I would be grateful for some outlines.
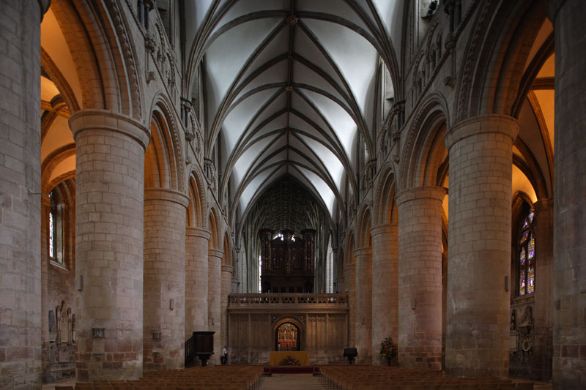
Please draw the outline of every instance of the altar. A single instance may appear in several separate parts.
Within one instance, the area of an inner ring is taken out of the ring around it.
[[[305,351],[271,351],[269,357],[269,365],[272,366],[309,366],[309,354]]]

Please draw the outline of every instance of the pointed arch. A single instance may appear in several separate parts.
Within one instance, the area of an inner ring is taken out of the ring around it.
[[[228,266],[232,267],[233,265],[232,250],[232,241],[230,238],[228,231],[227,230],[224,234],[223,245],[223,253],[224,253],[222,261],[222,265],[224,266]]]
[[[356,239],[357,249],[370,248],[372,247],[371,229],[372,227],[371,210],[368,205],[362,205],[358,212],[357,216],[356,235]]]
[[[439,92],[428,96],[414,116],[413,121],[407,132],[405,143],[402,151],[399,180],[400,190],[421,186],[429,185],[433,186],[441,185],[441,180],[447,172],[447,149],[444,141],[447,130],[451,123],[447,103],[444,97]]]
[[[392,166],[383,166],[374,191],[373,200],[373,225],[377,225],[394,224],[398,223],[397,209],[395,200],[396,194],[396,178]]]
[[[221,246],[222,242],[220,241],[222,236],[220,230],[220,220],[218,211],[214,206],[210,210],[208,217],[208,225],[210,233],[209,246],[210,250],[214,249],[215,250],[221,250]]]
[[[185,178],[184,149],[182,139],[180,135],[181,130],[172,110],[171,105],[167,98],[162,94],[157,94],[153,101],[150,117],[151,140],[145,153],[145,188],[164,188],[174,190],[180,192],[185,192]]]
[[[470,36],[456,90],[456,100],[455,123],[465,119],[487,113],[497,113],[513,115],[516,100],[522,85],[524,65],[530,53],[531,45],[527,43],[534,41],[541,25],[547,16],[547,6],[545,1],[520,0],[512,2],[500,2],[496,8],[493,3],[485,2],[481,5]]]
[[[206,199],[205,182],[201,173],[194,170],[190,174],[188,184],[188,193],[189,201],[187,209],[187,226],[192,227],[205,228],[207,224],[205,217],[205,207],[207,203]]]
[[[80,1],[74,2],[58,1],[52,3],[50,11],[54,13],[76,68],[76,73],[81,89],[81,103],[79,108],[90,108],[105,109],[137,119],[142,119],[142,103],[139,78],[135,59],[136,55],[128,36],[126,22],[116,2],[107,2]],[[57,55],[55,52],[48,55]]]

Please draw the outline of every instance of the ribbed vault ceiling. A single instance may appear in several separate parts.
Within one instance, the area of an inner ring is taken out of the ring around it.
[[[220,197],[229,193],[229,203],[241,216],[266,188],[285,175],[292,176],[319,197],[332,216],[336,205],[344,202],[344,184],[356,187],[356,154],[359,133],[367,151],[373,148],[373,130],[376,125],[375,108],[381,67],[385,67],[392,73],[396,65],[390,44],[391,22],[399,1],[393,0],[197,0],[198,34],[194,50],[201,60],[205,92],[205,120],[207,150],[218,148],[221,166]]]

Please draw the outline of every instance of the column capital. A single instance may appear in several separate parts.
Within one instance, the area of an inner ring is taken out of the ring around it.
[[[176,203],[186,208],[187,208],[189,202],[189,198],[184,194],[180,192],[168,189],[158,188],[149,188],[145,190],[145,202],[154,200],[167,201]]]
[[[372,253],[372,249],[370,248],[358,248],[353,251],[353,256],[358,257],[366,256],[370,256]]]
[[[393,229],[397,229],[397,226],[392,224],[380,224],[382,225],[377,225],[372,227],[371,230],[371,235],[374,239],[375,236],[382,235],[387,235],[391,233]]]
[[[541,198],[543,199],[539,199],[534,203],[535,211],[538,213],[542,212],[546,210],[550,210],[553,209],[554,204],[554,200],[550,198]]]
[[[202,228],[194,227],[187,227],[186,230],[186,234],[187,236],[203,238],[204,239],[209,240],[211,235],[209,231]]]
[[[397,206],[407,202],[416,200],[427,199],[433,200],[442,201],[447,192],[446,188],[439,186],[421,186],[404,190],[398,193],[396,200]]]
[[[221,259],[223,258],[224,252],[220,250],[216,249],[208,249],[208,257],[214,257],[216,258]]]
[[[49,193],[45,192],[42,192],[41,195],[41,203],[43,206],[50,207],[51,205],[51,200],[49,196]]]
[[[493,133],[501,134],[509,136],[513,141],[516,137],[519,130],[519,125],[517,119],[508,115],[494,114],[489,114],[465,119],[459,122],[449,129],[446,136],[445,143],[448,150],[455,144],[466,138],[480,134]]]
[[[145,149],[149,142],[150,134],[149,130],[142,124],[131,118],[123,115],[106,110],[92,109],[78,111],[69,118],[69,125],[76,140],[79,134],[88,130],[102,130],[116,132],[123,134],[134,139]]]

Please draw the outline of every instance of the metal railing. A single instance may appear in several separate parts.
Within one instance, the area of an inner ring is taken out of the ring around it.
[[[340,305],[346,306],[348,303],[348,298],[346,294],[330,294],[322,293],[318,294],[304,293],[246,293],[242,294],[233,294],[229,295],[229,305],[233,307],[243,305],[258,305],[281,304],[317,304]]]

